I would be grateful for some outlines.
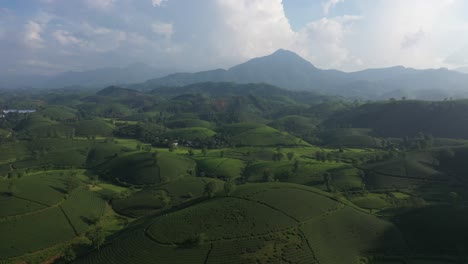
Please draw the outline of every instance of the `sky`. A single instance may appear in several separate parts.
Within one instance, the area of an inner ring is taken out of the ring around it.
[[[400,65],[416,68],[453,68],[468,66],[468,0],[0,0],[0,74],[51,74],[71,70],[79,71],[112,66],[122,67],[141,62],[155,67],[194,71],[218,68],[227,68],[252,58],[267,55],[280,48],[292,50],[319,68],[351,71]]]

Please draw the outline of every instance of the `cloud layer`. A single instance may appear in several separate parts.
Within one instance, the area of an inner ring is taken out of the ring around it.
[[[322,11],[322,17],[312,17],[300,30],[293,30],[289,24],[294,15],[286,16],[283,4],[288,0],[246,0],[205,0],[201,1],[167,0],[81,0],[68,1],[48,0],[31,0],[30,10],[26,14],[13,7],[0,4],[0,57],[4,58],[0,63],[0,71],[10,73],[32,73],[47,74],[69,70],[79,70],[110,66],[122,66],[138,62],[142,62],[161,67],[196,70],[230,66],[253,57],[266,55],[280,48],[291,49],[308,59],[318,67],[354,70],[370,67],[401,65],[422,68],[447,66],[454,67],[468,63],[468,18],[464,17],[468,6],[461,0],[394,0],[390,1],[338,0],[326,0],[315,6]]]

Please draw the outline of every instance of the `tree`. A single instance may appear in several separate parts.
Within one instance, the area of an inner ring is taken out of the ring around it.
[[[299,167],[299,160],[297,159],[294,160],[294,165],[293,172],[297,172]]]
[[[263,172],[263,180],[266,182],[273,182],[274,180],[274,176],[271,170],[269,169],[265,169]]]
[[[65,181],[65,190],[67,194],[69,194],[74,190],[80,186],[81,184],[80,180],[74,176],[70,175],[70,177],[69,175]]]
[[[156,165],[158,163],[159,157],[160,156],[158,152],[155,152],[151,154],[153,161],[153,165]]]
[[[92,247],[99,250],[102,245],[104,244],[105,240],[105,235],[103,229],[100,227],[95,227],[87,232],[86,235],[86,236],[91,242]]]
[[[215,195],[217,188],[216,182],[210,181],[206,183],[204,189],[204,195],[206,195],[210,197],[211,198]]]
[[[326,186],[328,190],[328,191],[332,191],[332,186],[331,184],[332,178],[330,174],[330,172],[329,174],[328,172],[324,174],[324,179]]]
[[[11,196],[13,196],[16,192],[17,191],[16,182],[13,180],[11,180],[8,185],[7,194]]]
[[[174,152],[176,148],[177,147],[173,144],[171,144],[169,148],[169,152]]]
[[[205,147],[203,147],[201,151],[202,155],[205,156],[207,155],[207,148]]]
[[[73,249],[72,246],[68,246],[66,250],[64,252],[62,256],[62,259],[67,262],[71,262],[76,259],[76,254]]]
[[[160,190],[159,190],[155,192],[154,191],[153,196],[155,196],[160,200],[163,205],[163,207],[167,207],[170,203],[171,202],[171,198],[167,195],[166,191]]]
[[[229,195],[235,190],[236,186],[236,184],[231,180],[229,180],[224,183],[224,190],[227,195]]]
[[[204,233],[199,233],[189,238],[182,242],[180,246],[185,247],[191,247],[202,246],[208,239],[207,235]]]

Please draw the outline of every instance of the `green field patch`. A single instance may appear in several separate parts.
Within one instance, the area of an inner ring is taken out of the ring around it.
[[[62,211],[57,206],[40,212],[36,214],[27,215],[22,217],[16,217],[0,222],[0,232],[2,241],[0,244],[0,259],[8,258],[25,254],[49,247],[68,240],[72,239],[75,235],[72,228],[66,219]]]
[[[157,187],[148,187],[125,198],[117,199],[112,199],[112,206],[118,213],[135,217],[142,216],[163,208],[170,206],[180,205],[179,204],[204,195],[204,188],[207,182],[215,182],[218,190],[222,190],[224,182],[216,179],[195,177],[185,177],[161,185]],[[165,197],[169,197],[168,201]]]
[[[218,198],[169,214],[160,217],[155,219],[153,224],[148,228],[147,233],[156,240],[163,243],[176,243],[180,244],[195,236],[199,233],[204,233],[209,240],[228,239],[252,236],[285,229],[294,226],[296,222],[282,213],[267,206],[257,203],[235,198]]]
[[[207,182],[213,182],[217,185],[217,190],[221,190],[223,188],[224,182],[220,180],[208,178],[196,177],[186,177],[173,181],[169,182],[157,188],[166,191],[171,198],[171,202],[176,204],[192,198],[199,197],[204,195],[204,188]]]
[[[214,136],[216,133],[213,131],[209,129],[202,127],[191,127],[187,128],[183,128],[175,129],[163,134],[161,137],[163,138],[174,139],[182,140],[195,141],[202,141],[207,140]]]
[[[352,198],[348,199],[353,203],[362,208],[367,209],[382,209],[391,206],[391,204],[389,200],[389,197],[385,194],[369,193],[363,196],[353,196]]]
[[[14,163],[15,161],[31,155],[31,153],[29,152],[25,142],[21,141],[17,142],[8,142],[0,144],[0,161],[2,164],[5,163]]]
[[[359,263],[360,257],[365,255],[370,251],[385,251],[405,249],[405,243],[401,235],[395,227],[390,223],[379,219],[371,215],[365,214],[349,207],[345,207],[332,213],[328,216],[307,223],[301,227],[319,263],[336,264],[340,264]]]
[[[204,172],[206,176],[219,178],[226,179],[235,179],[240,177],[242,172],[244,169],[245,165],[243,161],[237,159],[227,158],[197,158],[197,163],[199,171]]]
[[[335,146],[342,146],[365,147],[381,147],[381,139],[372,136],[372,129],[356,128],[339,128],[341,129],[326,130],[321,137],[326,145]]]
[[[330,172],[332,179],[332,184],[334,188],[341,191],[346,190],[353,190],[362,189],[363,185],[363,181],[361,176],[359,170],[349,165],[345,165],[336,169],[332,169]]]
[[[265,203],[284,212],[298,220],[303,221],[320,216],[321,215],[336,208],[339,204],[335,201],[326,196],[302,189],[285,187],[281,187],[279,188],[273,188],[254,194],[256,195],[249,196],[249,199]]]
[[[171,129],[184,128],[188,128],[197,127],[202,128],[213,129],[214,125],[211,123],[207,121],[198,119],[175,119],[177,120],[172,120],[166,123],[166,126]]]
[[[256,128],[252,129],[236,134],[229,138],[230,142],[236,145],[243,146],[306,146],[310,144],[285,132],[281,132],[273,128],[266,126],[261,126]]]
[[[14,197],[3,195],[5,196],[0,196],[0,218],[11,216],[24,214],[30,212],[36,211],[42,209],[47,208],[46,206],[28,201]]]
[[[78,233],[81,234],[87,230],[91,225],[95,224],[95,220],[100,218],[104,212],[105,202],[99,195],[84,188],[80,188],[72,192],[72,194],[60,205],[63,210],[67,216],[73,226]]]
[[[73,124],[77,136],[112,136],[112,134],[115,128],[115,126],[110,123],[105,121],[101,119],[94,119],[90,120],[85,120],[79,121]]]
[[[107,162],[113,158],[124,152],[129,152],[131,149],[124,147],[119,144],[99,142],[99,143],[94,144],[93,148],[89,151],[87,156],[86,161],[87,166],[92,167],[103,164],[103,163]]]
[[[23,199],[29,200],[29,201],[41,204],[46,204],[50,206],[54,205],[63,200],[65,193],[65,175],[63,175],[59,172],[43,172],[45,173],[30,174],[13,180],[13,184],[15,187],[14,196]],[[4,180],[0,182],[0,192],[7,192],[11,181]]]
[[[391,192],[391,195],[397,199],[407,199],[411,197],[411,195],[405,193],[399,192]]]
[[[203,263],[210,249],[210,245],[208,243],[200,246],[183,248],[170,246],[160,245],[152,240],[141,231],[137,231],[123,237],[114,240],[107,246],[98,251],[95,251],[88,256],[79,259],[74,263],[81,264],[104,263],[125,264],[129,263],[150,264],[156,263],[173,264]]]
[[[105,164],[97,168],[106,178],[128,183],[139,185],[151,184],[155,184],[176,179],[182,177],[195,175],[195,162],[186,157],[166,152],[167,153],[158,153],[140,152],[116,158]]]
[[[66,106],[58,105],[48,105],[43,109],[42,109],[37,113],[49,118],[53,120],[59,121],[70,120],[76,117],[77,110]]]
[[[292,116],[286,116],[276,120],[269,124],[269,126],[273,127],[279,130],[290,132],[298,133],[301,134],[316,130],[316,126],[319,122],[315,119],[301,116],[294,115]]]
[[[220,263],[289,263],[318,264],[314,259],[312,251],[308,248],[306,240],[295,230],[288,230],[288,231],[257,237],[235,240],[218,242],[214,244],[213,249],[209,255],[207,263],[213,264]]]
[[[162,195],[166,195],[157,190],[144,190],[135,193],[128,197],[120,199],[112,199],[112,208],[120,214],[133,217],[143,216],[152,212],[163,208],[167,206],[165,202],[161,197]]]
[[[73,150],[69,149],[63,150],[55,150],[48,152],[41,156],[36,160],[38,166],[50,165],[63,166],[69,166],[80,167],[85,165],[88,153],[84,150],[76,149]]]

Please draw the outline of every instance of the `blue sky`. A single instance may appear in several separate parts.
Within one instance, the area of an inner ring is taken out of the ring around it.
[[[111,66],[125,66],[139,61],[161,68],[174,68],[191,71],[232,66],[254,57],[267,55],[280,48],[292,50],[321,68],[333,68],[347,71],[401,65],[417,68],[459,67],[468,66],[468,1],[460,0],[201,0],[194,1],[187,0],[0,0],[0,72],[12,74],[53,74],[61,71],[80,70]]]

